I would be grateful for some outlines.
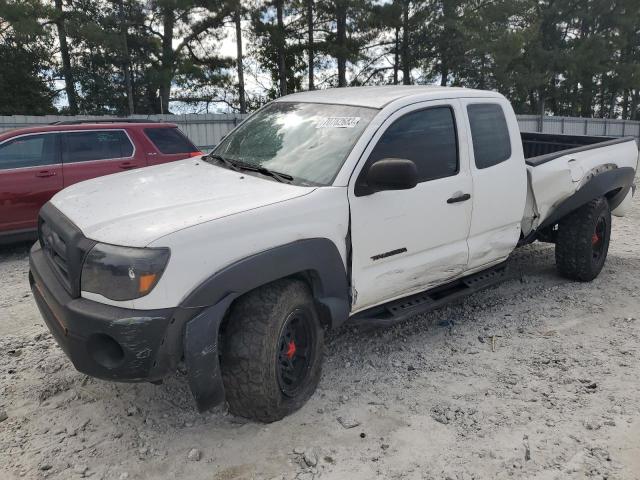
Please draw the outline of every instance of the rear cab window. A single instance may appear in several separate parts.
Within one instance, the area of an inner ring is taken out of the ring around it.
[[[467,110],[471,131],[476,169],[482,169],[491,167],[507,160],[511,157],[512,152],[509,132],[503,109],[498,103],[476,103],[467,105]]]
[[[73,163],[96,160],[128,158],[133,156],[134,151],[134,147],[126,133],[121,130],[106,130],[102,131],[86,130],[88,131],[70,132],[66,132],[61,134],[63,141],[62,158],[64,163]]]
[[[56,134],[35,134],[17,137],[6,141],[0,145],[0,170],[5,170],[19,168],[37,167],[59,163],[55,150]]]
[[[162,127],[160,128],[145,128],[144,131],[147,137],[160,152],[164,154],[188,154],[200,151],[177,127]]]

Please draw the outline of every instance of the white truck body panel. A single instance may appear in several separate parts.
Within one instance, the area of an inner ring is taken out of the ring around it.
[[[112,175],[77,184],[57,194],[51,202],[90,238],[99,242],[136,247],[169,247],[172,256],[156,287],[147,295],[132,301],[117,301],[84,291],[81,296],[110,305],[145,310],[175,307],[205,279],[238,261],[264,251],[302,239],[326,238],[336,245],[352,285],[352,313],[444,283],[503,261],[513,251],[522,233],[527,234],[551,213],[556,205],[576,191],[592,169],[609,163],[636,168],[638,149],[630,142],[581,152],[534,167],[526,167],[516,118],[507,100],[497,93],[455,88],[415,87],[365,87],[300,93],[281,98],[278,102],[304,102],[354,105],[379,109],[349,153],[331,185],[319,187],[294,186],[255,174],[235,171],[193,159]],[[455,111],[459,152],[459,173],[448,177],[426,181],[407,191],[383,191],[357,198],[354,194],[355,181],[377,140],[395,119],[412,110],[439,105],[450,105]],[[500,104],[505,112],[512,147],[511,158],[488,169],[476,169],[466,105],[476,102]],[[397,248],[406,248],[406,253],[374,261],[372,257]],[[447,198],[469,192],[472,201],[447,205]]]
[[[313,191],[314,187],[305,187],[267,181],[258,177],[210,165],[198,159],[187,159],[179,161],[97,178],[73,185],[56,194],[51,202],[68,217],[90,238],[109,244],[143,247],[163,236],[189,227],[308,194]]]
[[[240,215],[231,215],[200,223],[161,237],[150,243],[149,247],[167,247],[171,249],[171,258],[160,281],[150,294],[135,300],[119,302],[88,292],[82,292],[83,297],[113,305],[144,310],[175,307],[197,286],[208,277],[239,260],[260,252],[301,239],[312,238],[328,238],[335,244],[346,265],[346,241],[349,219],[348,202],[343,188],[325,187],[311,190],[307,195],[299,195],[288,200],[269,204],[246,211]],[[251,177],[267,186],[289,186],[266,179]],[[214,171],[229,172],[222,168],[211,166]]]
[[[510,103],[504,97],[487,100],[482,98],[462,98],[461,102],[464,108],[475,103],[498,103],[504,111],[511,140],[511,157],[505,161],[486,169],[479,169],[476,165],[468,115],[462,117],[468,133],[467,138],[473,184],[473,192],[472,196],[473,212],[468,240],[469,250],[469,260],[466,273],[474,272],[505,260],[513,250],[519,239],[521,230],[522,213],[526,202],[526,171],[522,168],[524,157],[521,142],[516,141],[520,135],[517,120]]]
[[[356,293],[354,300],[354,312],[441,284],[463,274],[467,268],[468,258],[467,240],[472,210],[472,202],[446,204],[447,199],[458,194],[471,192],[473,187],[468,158],[467,132],[462,128],[458,128],[460,170],[456,175],[420,183],[415,188],[408,190],[379,192],[372,195],[357,197],[354,193],[355,182],[364,163],[360,162],[359,167],[352,177],[349,189],[349,202],[351,209],[351,234],[354,247],[352,265],[352,285]],[[464,118],[459,100],[435,100],[426,102],[417,102],[399,109],[389,116],[378,130],[361,157],[366,160],[386,128],[399,118],[411,112],[429,107],[448,106],[453,108],[456,119]],[[398,248],[405,248],[407,253],[376,259],[376,255],[392,251]]]

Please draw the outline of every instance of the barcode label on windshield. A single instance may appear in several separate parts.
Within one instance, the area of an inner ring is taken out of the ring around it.
[[[360,117],[327,117],[320,121],[316,128],[354,128],[360,120]]]

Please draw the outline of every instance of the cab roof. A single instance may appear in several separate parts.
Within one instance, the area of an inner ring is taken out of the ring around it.
[[[456,87],[444,87],[432,85],[416,85],[406,86],[377,86],[334,88],[296,93],[278,98],[275,102],[293,102],[316,103],[337,104],[366,107],[380,109],[395,101],[413,96],[418,97],[422,100],[449,98],[478,97],[487,97],[502,98],[500,94],[495,92]]]

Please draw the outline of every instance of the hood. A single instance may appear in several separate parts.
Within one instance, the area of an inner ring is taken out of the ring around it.
[[[91,239],[110,244],[142,247],[167,234],[202,223],[298,197],[310,193],[315,188],[290,185],[247,173],[234,171],[213,165],[198,159],[190,159],[96,178],[68,187],[54,196],[51,202]]]

